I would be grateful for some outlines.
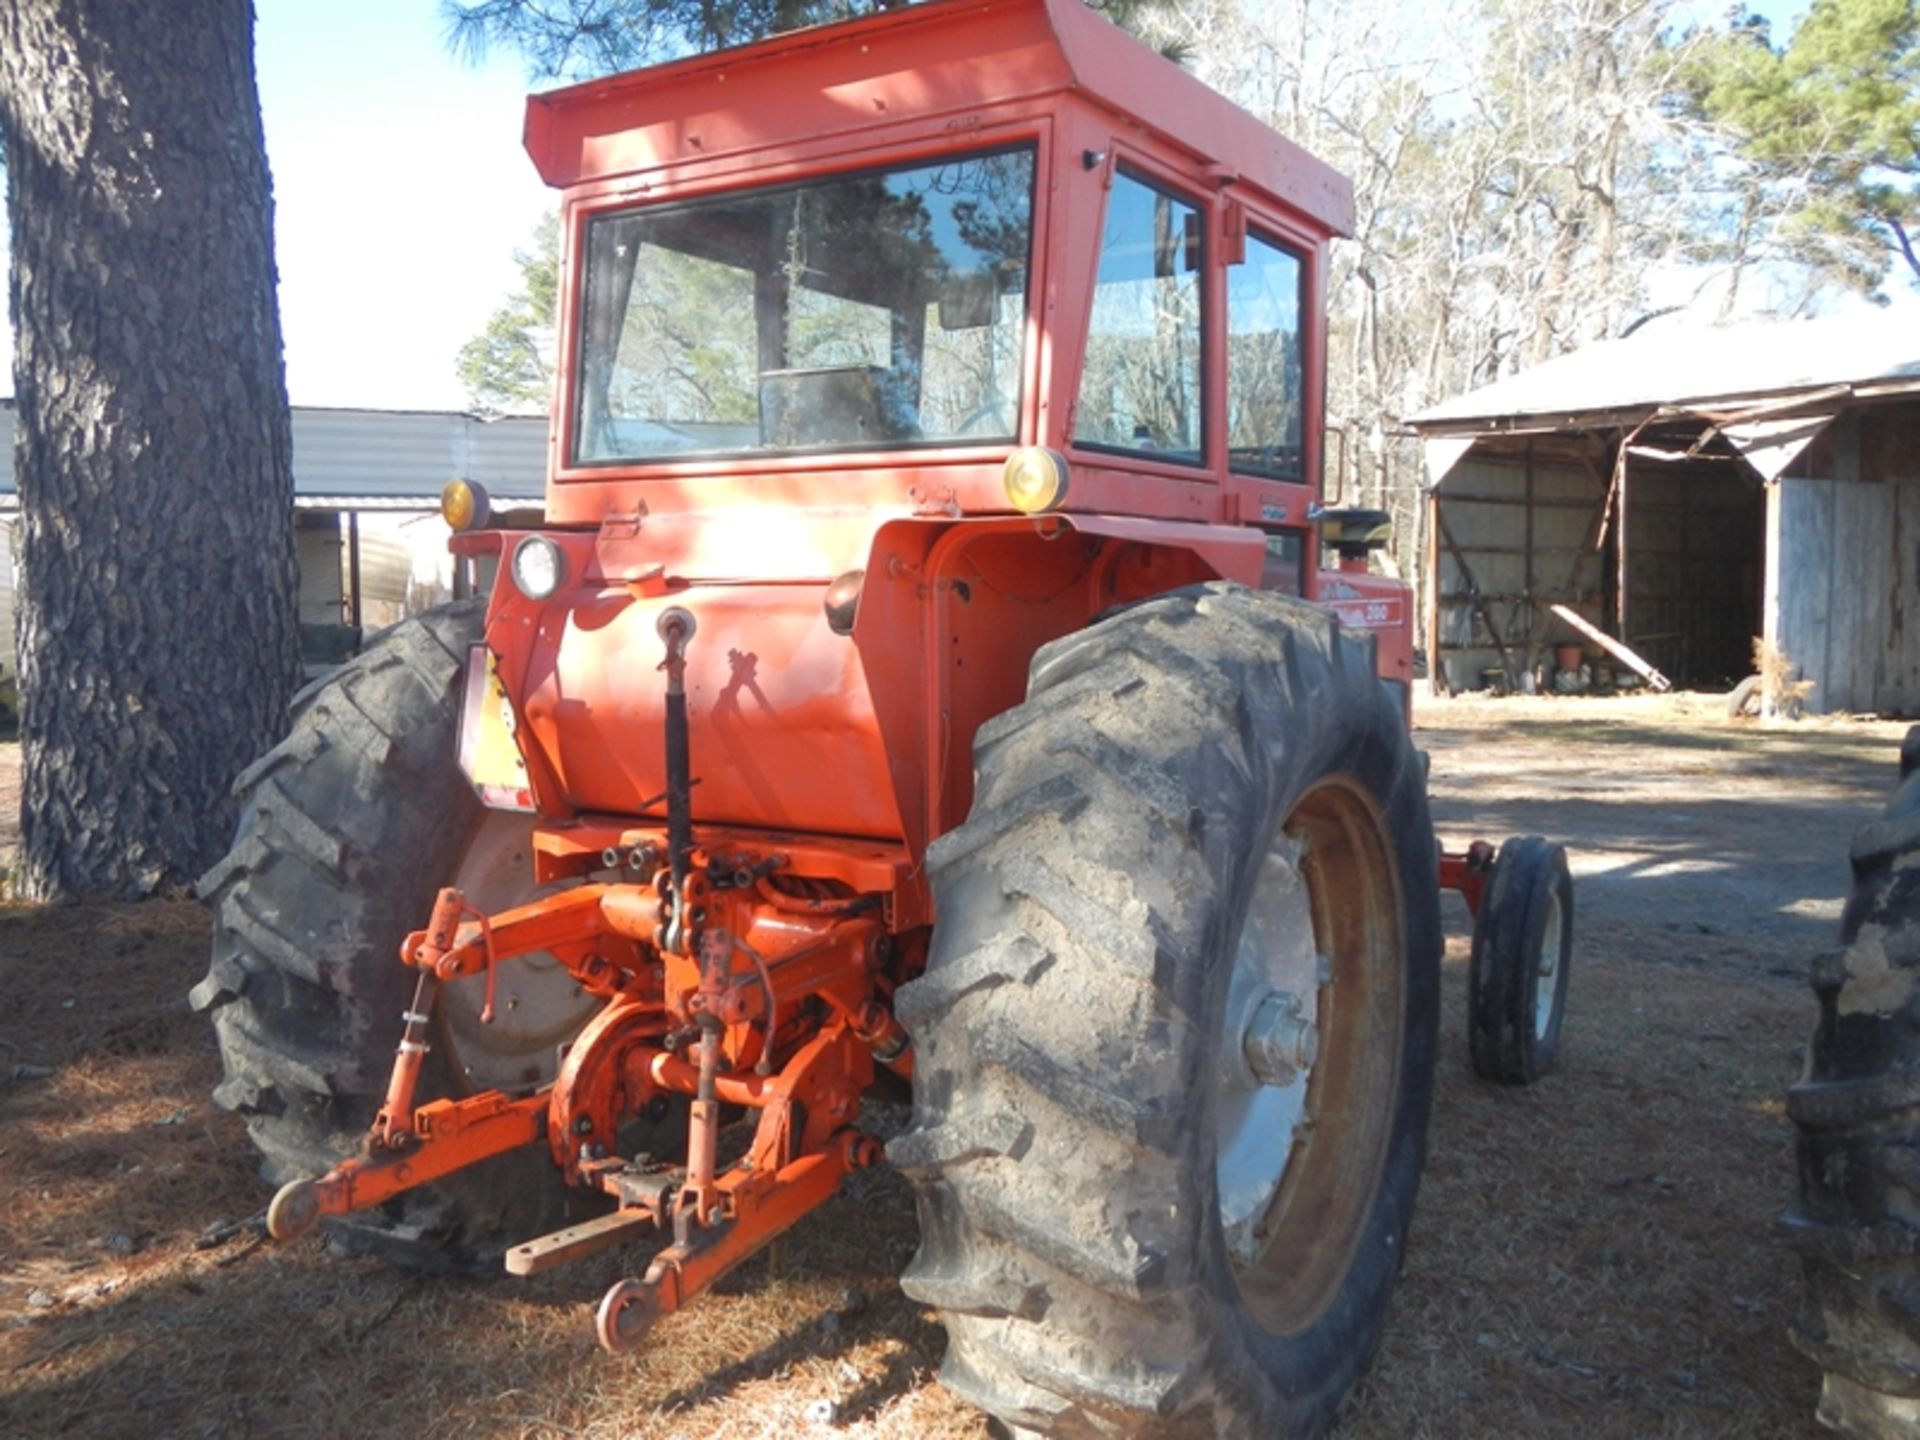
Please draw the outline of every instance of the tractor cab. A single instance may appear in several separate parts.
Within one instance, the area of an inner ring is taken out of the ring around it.
[[[1326,245],[1351,227],[1351,189],[1344,179],[1073,0],[944,1],[537,96],[528,105],[527,145],[544,178],[564,192],[567,250],[550,512],[559,525],[592,523],[627,499],[647,495],[649,511],[712,498],[708,479],[732,481],[729,502],[989,515],[1040,508],[1307,533],[1320,463]],[[1072,480],[1058,496],[1009,496],[1002,479],[1006,455],[1028,445],[1065,456]],[[829,477],[817,490],[741,483],[759,477]],[[653,500],[661,481],[681,487],[675,499]]]

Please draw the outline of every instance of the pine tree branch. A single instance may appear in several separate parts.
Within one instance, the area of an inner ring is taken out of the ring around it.
[[[1885,216],[1883,220],[1893,233],[1904,258],[1917,279],[1920,279],[1920,257],[1916,256],[1915,248],[1905,227],[1897,217]]]

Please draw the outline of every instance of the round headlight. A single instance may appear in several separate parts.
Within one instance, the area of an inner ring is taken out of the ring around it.
[[[484,486],[468,480],[456,478],[448,482],[442,489],[440,500],[443,518],[452,530],[459,532],[485,527],[490,517],[490,501]]]
[[[1058,452],[1047,447],[1029,446],[1017,449],[1008,457],[1003,470],[1003,485],[1010,504],[1022,513],[1035,514],[1055,508],[1067,498],[1069,473],[1066,458]]]
[[[557,544],[544,536],[532,535],[519,541],[512,555],[511,572],[516,587],[529,599],[543,600],[554,594],[565,580],[567,568],[565,554]]]

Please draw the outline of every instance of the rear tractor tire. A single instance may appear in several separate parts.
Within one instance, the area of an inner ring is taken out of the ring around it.
[[[1573,893],[1565,849],[1538,836],[1510,837],[1502,845],[1489,874],[1475,922],[1469,968],[1469,1036],[1472,1067],[1480,1078],[1510,1085],[1529,1085],[1547,1072],[1557,1052],[1565,1011],[1573,949]]]
[[[941,1379],[1017,1434],[1075,1437],[1315,1436],[1327,1425],[1373,1354],[1400,1266],[1424,1156],[1434,1068],[1439,942],[1435,852],[1421,764],[1374,666],[1374,649],[1320,610],[1277,595],[1212,584],[1149,600],[1043,648],[1032,663],[1027,701],[980,729],[972,815],[928,856],[938,913],[927,970],[895,1002],[916,1043],[915,1122],[889,1149],[915,1186],[922,1241],[902,1288],[940,1310],[950,1338]]]
[[[1816,959],[1811,978],[1820,1009],[1803,1079],[1788,1092],[1788,1112],[1798,1128],[1799,1202],[1783,1217],[1784,1228],[1803,1258],[1804,1305],[1790,1332],[1795,1344],[1826,1371],[1817,1416],[1826,1425],[1856,1440],[1909,1440],[1920,1432],[1920,730],[1910,731],[1901,750],[1901,783],[1880,818],[1857,831],[1851,850],[1853,885],[1842,916],[1841,952]]]
[[[484,604],[467,601],[410,619],[376,637],[364,652],[296,697],[291,733],[235,782],[242,811],[233,848],[197,885],[213,917],[211,968],[190,999],[213,1022],[226,1073],[214,1098],[245,1117],[266,1178],[275,1184],[318,1175],[357,1148],[381,1103],[415,978],[398,960],[399,943],[426,920],[438,887],[457,883],[483,908],[498,910],[532,897],[528,818],[482,810],[455,759],[467,647],[481,638]],[[523,1151],[331,1224],[337,1238],[423,1268],[470,1268],[494,1258],[509,1244],[584,1214],[544,1155]],[[423,1073],[421,1100],[492,1086],[523,1090],[552,1076],[559,1047],[593,1012],[563,972],[537,956],[502,967],[500,1023],[478,1026],[481,976],[437,987],[433,1047]]]

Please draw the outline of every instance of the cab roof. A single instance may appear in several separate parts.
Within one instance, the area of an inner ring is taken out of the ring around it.
[[[718,51],[529,97],[525,144],[545,182],[563,188],[838,135],[852,135],[894,122],[966,116],[988,106],[1058,96],[1109,111],[1120,125],[1136,124],[1188,154],[1215,183],[1244,182],[1284,202],[1336,235],[1352,233],[1353,203],[1350,181],[1090,9],[1082,0],[931,0],[855,20],[790,32],[754,44]]]

